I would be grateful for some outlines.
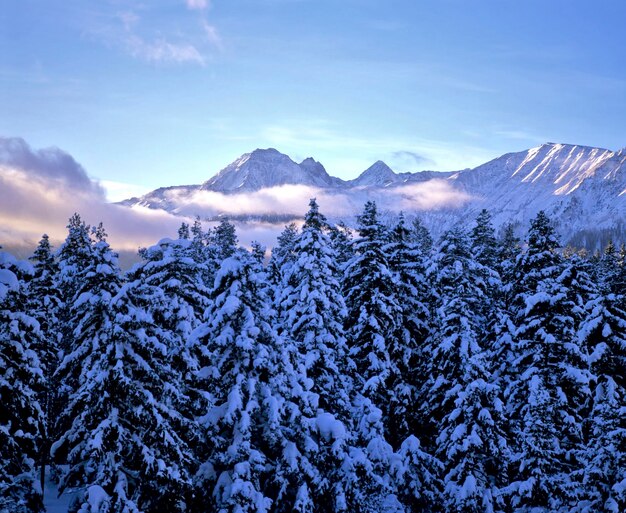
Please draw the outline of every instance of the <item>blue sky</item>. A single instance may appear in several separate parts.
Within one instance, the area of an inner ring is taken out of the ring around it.
[[[351,178],[380,158],[399,171],[459,169],[474,166],[508,151],[521,150],[547,141],[573,143],[616,149],[626,146],[626,3],[621,1],[395,0],[99,0],[22,0],[5,4],[0,12],[0,135],[24,137],[33,147],[57,146],[71,153],[93,177],[103,181],[115,198],[159,186],[202,182],[241,154],[259,147],[275,147],[298,160],[313,155],[335,176]]]

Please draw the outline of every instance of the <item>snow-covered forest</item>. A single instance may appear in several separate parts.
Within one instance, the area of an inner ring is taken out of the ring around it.
[[[264,247],[240,248],[233,225],[226,220],[210,230],[183,224],[177,236],[140,251],[141,262],[123,273],[101,225],[92,229],[76,214],[69,220],[67,240],[55,251],[45,234],[29,262],[0,251],[0,513],[42,512],[42,467],[59,475],[59,490],[79,490],[71,510],[83,513],[243,512],[626,512],[626,251],[609,244],[601,255],[586,256],[562,249],[546,214],[536,216],[522,242],[510,227],[497,238],[486,210],[480,214],[469,233],[458,227],[434,242],[419,220],[409,222],[401,215],[389,226],[382,223],[373,202],[366,203],[355,234],[343,225],[329,226],[313,199],[302,228],[288,224],[266,262]]]

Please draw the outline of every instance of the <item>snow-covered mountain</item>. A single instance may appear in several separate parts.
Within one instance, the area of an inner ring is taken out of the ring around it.
[[[298,164],[286,155],[281,153],[274,148],[269,149],[257,149],[240,157],[202,185],[200,189],[233,193],[231,192],[254,191],[264,188],[287,184],[298,184],[322,187],[331,187],[342,182],[329,176],[324,167],[312,158],[308,158]]]
[[[363,172],[355,179],[348,182],[348,186],[359,187],[385,187],[396,184],[400,179],[398,175],[385,163],[379,160]]]
[[[329,203],[344,206],[337,215],[346,218],[346,210],[356,213],[365,199],[382,199],[383,209],[413,211],[420,214],[436,235],[458,221],[470,223],[480,209],[487,208],[492,212],[496,226],[512,221],[524,232],[529,221],[540,210],[544,210],[551,216],[566,242],[592,247],[602,244],[609,236],[622,241],[626,239],[626,148],[616,152],[604,149],[564,144],[547,143],[525,151],[506,154],[473,169],[451,172],[422,171],[414,173],[396,173],[384,162],[378,161],[353,180],[346,181],[330,176],[320,163],[309,157],[299,164],[275,149],[257,150],[243,155],[203,184],[158,189],[142,197],[123,201],[127,206],[140,205],[189,215],[192,208],[202,217],[213,217],[222,207],[212,202],[212,196],[199,200],[203,191],[235,196],[230,201],[237,205],[237,195],[254,193],[267,196],[274,188],[294,186],[308,187],[335,200]],[[294,199],[287,194],[274,194],[274,203],[270,203],[262,214],[271,219],[286,212],[284,204]],[[246,216],[244,207],[235,210],[235,217]],[[299,211],[294,208],[290,211],[295,215]]]
[[[458,189],[465,191],[476,198],[465,207],[469,215],[480,208],[487,208],[492,212],[496,224],[500,225],[506,222],[514,222],[526,228],[528,221],[536,215],[539,210],[546,210],[566,240],[576,245],[593,247],[598,237],[605,239],[610,236],[624,241],[626,213],[626,150],[615,152],[603,149],[561,144],[548,143],[522,152],[507,154],[476,168],[451,174],[448,179]]]

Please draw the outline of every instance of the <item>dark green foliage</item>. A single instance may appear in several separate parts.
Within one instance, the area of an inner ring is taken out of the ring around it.
[[[576,335],[576,305],[569,296],[560,276],[564,269],[562,258],[558,252],[559,242],[546,215],[541,211],[533,222],[528,237],[528,249],[518,260],[514,285],[514,321],[517,326],[516,337],[512,359],[515,367],[511,371],[512,381],[508,384],[507,393],[512,437],[516,441],[511,489],[512,501],[516,511],[525,511],[529,508],[559,509],[576,500],[576,490],[571,480],[571,473],[576,467],[574,456],[583,442],[582,406],[587,404],[589,396],[589,376],[584,355]]]
[[[488,211],[482,211],[471,234],[451,229],[436,245],[419,219],[407,224],[403,215],[384,226],[372,201],[358,218],[358,237],[345,225],[330,226],[313,199],[301,230],[291,223],[281,234],[266,268],[264,247],[253,242],[251,252],[238,247],[234,225],[225,220],[205,234],[199,220],[182,226],[177,240],[164,239],[141,253],[143,261],[123,277],[101,224],[91,230],[76,213],[68,222],[68,235],[55,258],[46,235],[27,264],[0,252],[0,512],[40,512],[42,505],[37,479],[51,437],[57,463],[69,465],[60,488],[77,486],[77,506],[102,499],[96,513],[219,512],[305,513],[348,512],[569,513],[620,512],[626,509],[626,253],[610,244],[594,258],[561,247],[547,215],[538,213],[522,246],[510,224],[496,240]]]
[[[35,462],[40,460],[40,437],[44,430],[45,418],[38,401],[44,385],[42,371],[34,348],[42,345],[42,335],[36,320],[28,314],[27,298],[25,283],[18,278],[21,273],[17,262],[4,252],[0,251],[0,511],[14,513],[38,512],[42,510],[41,496],[36,487]]]

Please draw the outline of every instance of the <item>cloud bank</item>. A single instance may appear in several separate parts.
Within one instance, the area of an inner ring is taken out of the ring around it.
[[[100,191],[83,190],[66,186],[66,180],[36,175],[29,171],[0,164],[0,244],[15,246],[33,246],[43,233],[48,233],[56,244],[65,239],[67,220],[75,212],[79,212],[87,223],[94,224],[102,221],[110,235],[111,243],[119,250],[135,250],[140,246],[150,244],[165,235],[173,235],[182,220],[164,212],[140,208],[131,209],[107,203]]]
[[[461,206],[472,198],[469,195],[452,187],[448,181],[439,179],[383,189],[352,189],[344,191],[336,191],[301,185],[286,185],[263,189],[251,193],[228,194],[198,189],[190,194],[187,190],[173,188],[164,192],[165,201],[174,208],[174,212],[189,216],[211,217],[222,214],[234,216],[286,215],[303,216],[310,198],[316,197],[322,211],[331,218],[351,218],[362,209],[364,203],[369,200],[376,201],[380,210],[398,211],[424,211]]]
[[[90,224],[104,223],[113,245],[119,250],[135,250],[140,246],[150,244],[164,236],[175,234],[181,220],[173,215],[143,208],[130,209],[107,203],[104,190],[98,182],[90,178],[82,166],[69,154],[57,148],[34,150],[21,138],[0,137],[0,245],[33,247],[44,232],[48,233],[57,244],[65,238],[67,221],[74,212],[78,212]]]
[[[259,219],[237,223],[240,242],[248,246],[254,239],[271,248],[284,225],[284,219],[303,217],[310,198],[317,198],[321,211],[332,220],[343,219],[350,223],[362,209],[365,200],[377,201],[380,211],[405,212],[427,211],[461,206],[471,199],[467,194],[456,190],[445,180],[433,180],[380,190],[357,189],[335,191],[300,185],[287,185],[234,195],[202,190],[191,192],[175,188],[164,191],[164,201],[173,207],[173,213],[140,206],[129,207],[108,203],[101,185],[89,177],[82,166],[69,154],[57,148],[34,150],[21,138],[0,138],[0,245],[26,247],[32,250],[43,233],[47,233],[57,246],[65,237],[67,220],[74,212],[78,212],[87,223],[94,225],[102,221],[109,235],[110,242],[116,250],[134,252],[140,247],[153,244],[161,238],[174,236],[182,221],[191,222],[197,214],[206,219],[226,215],[236,218],[250,217]],[[267,221],[269,215],[281,220],[274,223]],[[205,223],[206,230],[212,223]]]
[[[60,187],[68,188],[81,193],[93,194],[104,198],[104,192],[97,182],[90,179],[81,165],[69,154],[58,148],[54,147],[37,150],[33,150],[24,139],[16,137],[0,137],[0,165],[17,172],[20,171],[27,174],[36,181],[50,182],[55,188]]]
[[[182,221],[193,222],[193,217],[186,218],[162,211],[141,207],[130,208],[106,202],[103,186],[88,176],[83,167],[69,154],[57,148],[34,150],[21,138],[0,137],[0,246],[17,249],[23,256],[31,253],[43,233],[47,233],[56,247],[65,239],[68,219],[76,211],[88,224],[95,225],[102,221],[109,235],[109,241],[115,250],[133,253],[140,247],[152,245],[164,237],[174,237]],[[247,246],[253,239],[271,248],[282,226],[263,222],[242,223],[238,228],[239,240]],[[211,223],[204,223],[206,229],[210,228]]]

